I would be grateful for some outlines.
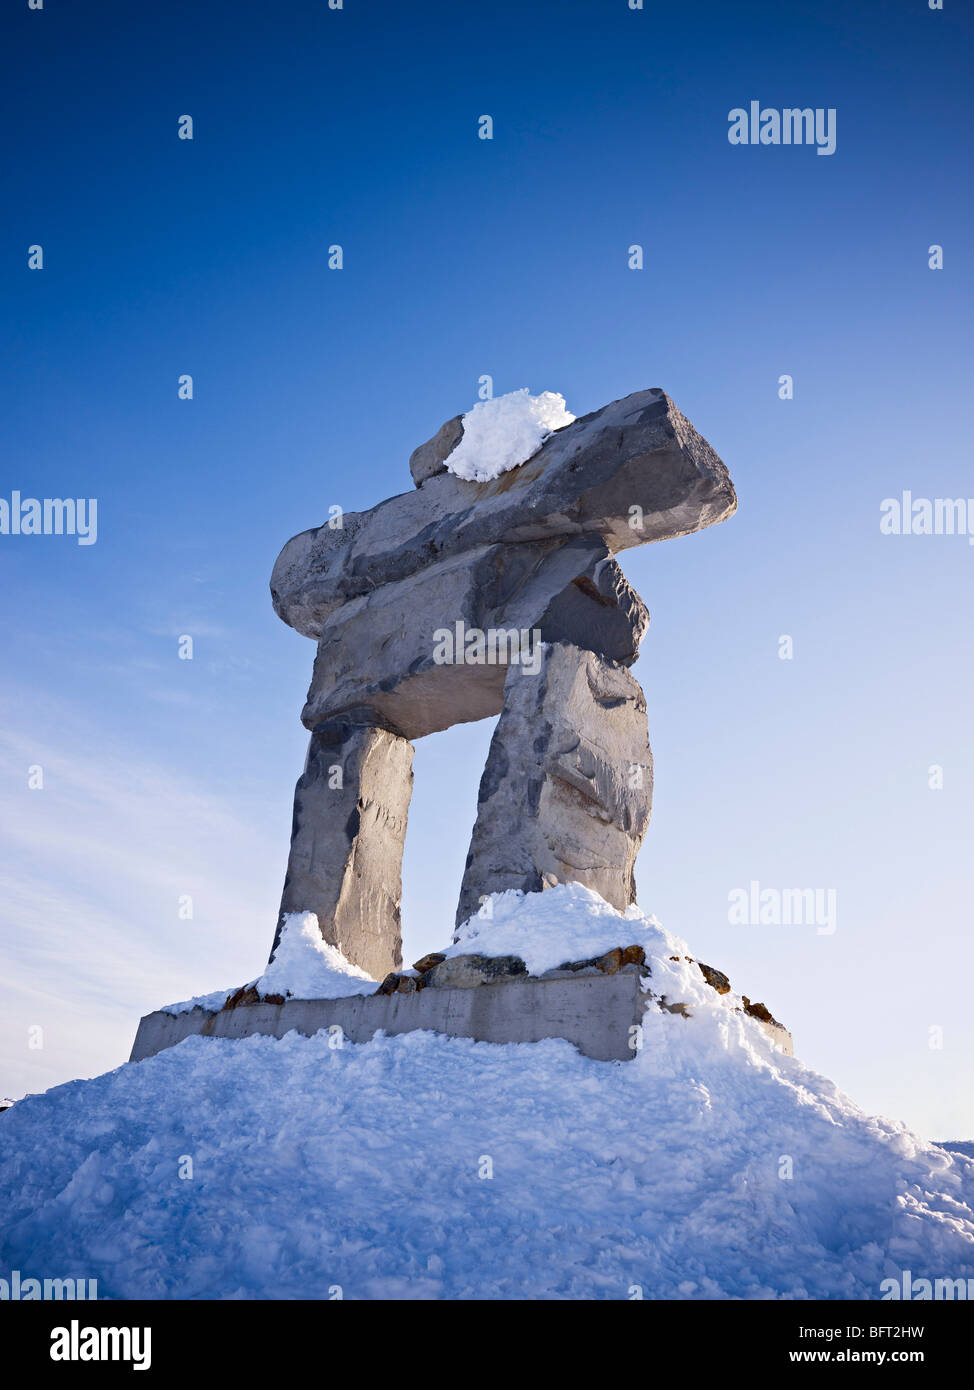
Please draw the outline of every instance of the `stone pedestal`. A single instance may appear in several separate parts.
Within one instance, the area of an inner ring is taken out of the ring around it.
[[[305,769],[295,788],[291,846],[274,947],[276,951],[284,913],[307,911],[316,913],[324,940],[339,947],[348,960],[378,979],[401,966],[401,864],[412,785],[413,747],[406,739],[377,723],[371,711],[353,711],[318,724],[312,732]]]
[[[650,820],[653,775],[645,701],[639,684],[624,666],[569,643],[546,644],[539,674],[533,676],[513,667],[506,678],[503,709],[494,734],[480,786],[477,816],[464,875],[456,919],[458,925],[478,911],[483,896],[513,888],[532,893],[565,882],[578,882],[592,889],[621,911],[636,900],[633,865]]]
[[[281,1038],[293,1030],[310,1037],[325,1028],[348,1043],[366,1043],[379,1031],[394,1035],[420,1029],[492,1043],[525,1043],[560,1037],[574,1044],[583,1055],[602,1061],[629,1061],[637,1057],[638,1027],[651,998],[636,967],[628,967],[613,975],[552,971],[540,979],[524,975],[470,988],[429,988],[418,992],[313,1000],[288,999],[284,1004],[260,1002],[214,1012],[198,1008],[176,1015],[160,1011],[142,1017],[130,1058],[135,1063],[193,1036],[235,1038],[265,1035]],[[769,1015],[770,1021],[755,1020],[786,1055],[793,1055],[792,1035]]]

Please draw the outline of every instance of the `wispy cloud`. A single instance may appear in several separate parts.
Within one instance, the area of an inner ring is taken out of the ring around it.
[[[273,928],[277,876],[282,870],[280,837],[268,835],[258,807],[245,808],[181,773],[145,761],[139,750],[120,746],[116,733],[82,721],[64,703],[27,701],[22,691],[0,688],[0,818],[5,828],[0,853],[0,965],[3,1049],[0,1092],[16,1095],[125,1061],[139,1015],[170,1000],[219,988],[253,976],[264,963]],[[37,764],[43,769],[43,789],[29,789],[28,769]],[[32,1047],[30,1029],[43,1029],[43,1047]],[[192,899],[192,919],[179,916],[188,898]]]

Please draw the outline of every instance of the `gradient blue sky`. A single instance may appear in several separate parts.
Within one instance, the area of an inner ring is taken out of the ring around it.
[[[0,494],[98,497],[99,541],[1,536],[0,841],[0,1094],[34,1090],[123,1061],[141,1012],[259,974],[273,930],[305,737],[298,719],[314,648],[273,616],[266,587],[276,553],[292,533],[409,488],[408,454],[448,417],[473,405],[481,373],[503,390],[561,390],[576,415],[645,386],[663,386],[729,464],[741,502],[731,522],[688,539],[628,552],[623,564],[654,616],[636,672],[646,689],[656,766],[656,810],[637,870],[641,904],[793,1029],[798,1053],[864,1104],[938,1137],[972,1136],[972,548],[963,537],[880,536],[879,503],[888,495],[971,496],[970,19],[958,2],[772,4],[491,3],[207,3],[48,3],[4,7],[2,458]],[[491,724],[461,727],[419,743],[405,867],[405,939],[410,958],[448,939]],[[729,145],[727,112],[749,102],[837,108],[837,151]],[[727,893],[749,883],[837,890],[838,928],[730,926]],[[195,400],[176,400],[179,374],[194,375]],[[44,271],[27,271],[29,244],[44,244]],[[194,635],[195,660],[176,659],[180,633]],[[945,269],[927,269],[929,244],[945,246]],[[44,790],[27,790],[28,765],[45,767]],[[779,374],[794,376],[795,400],[777,399]],[[480,114],[494,116],[494,141],[476,138]],[[645,270],[626,267],[633,242],[645,246]],[[345,269],[328,270],[329,244],[344,246]],[[193,142],[176,139],[181,113],[195,120]],[[930,764],[944,766],[944,790],[927,788]],[[793,636],[794,660],[778,660],[779,635]],[[184,893],[194,896],[194,920],[176,915]]]

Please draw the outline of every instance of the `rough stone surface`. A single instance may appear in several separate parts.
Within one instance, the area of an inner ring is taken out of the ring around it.
[[[643,947],[636,945],[631,945],[624,948],[616,947],[601,956],[561,964],[555,972],[547,972],[543,978],[560,977],[566,973],[595,972],[606,974],[614,974],[627,969],[634,970],[646,975],[650,974],[650,968],[645,962],[645,953]]]
[[[509,889],[533,892],[574,880],[590,887],[620,911],[636,901],[633,863],[649,823],[652,800],[652,759],[648,738],[645,700],[638,682],[624,667],[568,644],[554,644],[545,648],[540,675],[532,678],[512,667],[505,688],[504,709],[493,736],[479,792],[478,812],[464,874],[456,920],[459,926],[477,911],[484,896]]]
[[[413,963],[413,968],[421,975],[430,970],[436,965],[446,959],[444,953],[434,952],[430,952],[425,955],[418,961]]]
[[[596,964],[601,971],[606,974],[616,974],[623,966],[623,952],[621,947],[615,947],[597,959]]]
[[[368,595],[381,585],[398,582],[430,566],[483,547],[585,535],[601,537],[612,554],[632,546],[689,534],[726,519],[736,508],[735,491],[723,462],[662,390],[652,388],[616,401],[554,433],[530,460],[486,483],[471,482],[444,471],[427,478],[421,488],[395,497],[365,512],[344,514],[342,528],[323,526],[300,533],[284,546],[271,576],[273,606],[284,621],[317,641],[326,618],[348,601]]]
[[[747,996],[741,995],[746,1015],[756,1019],[763,1024],[771,1024],[781,1027],[780,1023],[772,1015],[763,1002],[752,1003]]]
[[[484,548],[436,565],[400,582],[384,585],[368,596],[350,602],[324,622],[302,720],[308,728],[347,709],[367,705],[389,725],[411,739],[500,713],[512,642],[520,633],[539,633],[541,641],[569,641],[631,665],[649,621],[647,611],[598,536]],[[459,622],[465,635],[473,630],[495,635],[492,662],[441,661],[436,633],[453,633],[453,654],[465,650],[455,637]]]
[[[526,974],[527,968],[523,960],[515,956],[486,957],[478,954],[471,954],[446,958],[429,971],[427,985],[438,988],[470,988]]]
[[[260,995],[254,986],[242,986],[228,997],[223,1006],[226,1011],[243,1005],[260,1002]]]
[[[697,960],[697,965],[707,983],[721,995],[728,993],[732,986],[727,976],[721,972]]]
[[[325,940],[339,947],[351,962],[377,978],[401,965],[401,862],[412,783],[412,745],[396,734],[373,724],[368,713],[357,712],[319,724],[312,734],[305,770],[296,787],[290,852],[275,943],[276,948],[284,913],[314,911]]]
[[[597,653],[626,666],[632,665],[638,656],[639,646],[649,625],[649,614],[642,600],[629,583],[615,560],[607,559],[596,562],[588,572],[579,575],[553,598],[538,624],[545,641],[568,643]]]
[[[447,421],[433,437],[414,451],[409,460],[409,467],[416,487],[420,487],[426,479],[446,470],[445,461],[461,441],[463,434],[463,415],[458,415]]]

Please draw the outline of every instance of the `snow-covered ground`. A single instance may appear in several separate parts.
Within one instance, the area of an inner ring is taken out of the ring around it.
[[[571,943],[567,956],[594,954],[604,941],[647,944],[653,991],[689,1003],[689,1019],[650,1007],[635,1061],[607,1064],[582,1057],[565,1041],[497,1046],[421,1032],[336,1047],[335,1037],[223,1040],[194,1037],[146,1061],[28,1098],[0,1116],[0,1275],[97,1277],[101,1297],[327,1298],[340,1288],[345,1298],[720,1298],[880,1298],[883,1279],[974,1278],[974,1162],[922,1140],[900,1124],[866,1116],[830,1082],[778,1051],[754,1022],[706,985],[683,944],[634,911],[624,921],[582,889],[494,901],[491,916],[471,924],[460,949],[516,949],[536,969]],[[558,946],[539,944],[539,922],[561,901]]]
[[[526,387],[477,404],[463,416],[463,435],[460,442],[446,460],[446,469],[467,480],[487,481],[524,462],[532,456],[551,432],[571,424],[576,417],[568,412],[563,395],[547,391],[533,397]]]

